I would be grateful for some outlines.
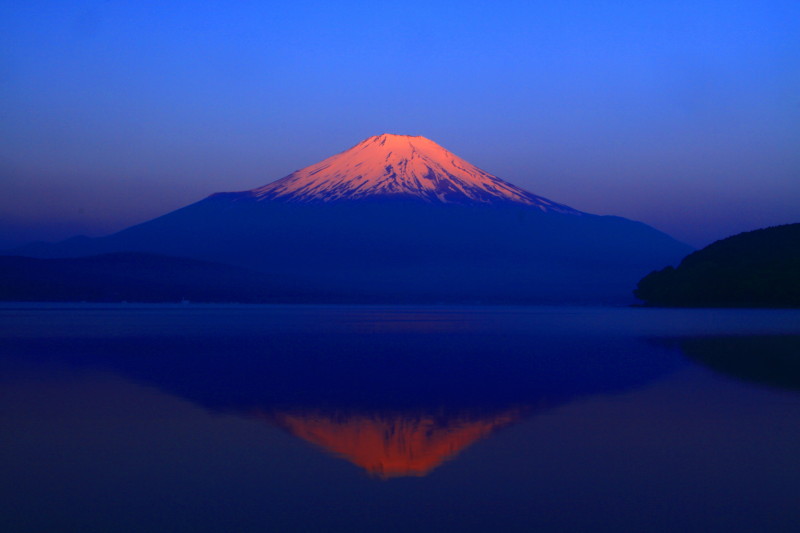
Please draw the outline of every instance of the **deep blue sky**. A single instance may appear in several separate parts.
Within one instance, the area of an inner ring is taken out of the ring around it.
[[[77,234],[102,235],[154,217],[219,191],[251,189],[343,150],[369,136],[386,132],[424,135],[484,169],[533,192],[585,211],[639,219],[697,247],[736,232],[800,220],[800,1],[693,1],[427,2],[280,2],[0,1],[0,6],[0,246],[32,239],[54,240]]]

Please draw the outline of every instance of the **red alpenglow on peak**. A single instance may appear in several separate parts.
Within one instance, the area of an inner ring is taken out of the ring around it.
[[[247,193],[259,200],[276,200],[304,203],[313,203],[382,198],[418,199],[429,203],[456,204],[504,204],[511,203],[528,205],[545,211],[569,214],[581,214],[581,212],[533,194],[484,171],[455,155],[431,140],[418,136],[384,134],[371,137],[347,150]]]

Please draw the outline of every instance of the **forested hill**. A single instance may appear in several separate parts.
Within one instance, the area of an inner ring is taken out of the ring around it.
[[[743,233],[716,242],[687,256],[677,268],[669,267],[651,273],[640,281],[634,294],[648,305],[656,306],[707,307],[800,307],[800,222]]]

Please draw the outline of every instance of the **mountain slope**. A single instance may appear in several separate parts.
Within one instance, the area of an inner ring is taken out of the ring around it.
[[[119,251],[136,251],[188,257],[252,268],[280,280],[285,292],[309,294],[308,301],[556,303],[621,303],[631,301],[630,290],[646,272],[677,261],[692,249],[644,224],[620,218],[586,214],[529,193],[477,169],[426,139],[386,135],[370,138],[351,149],[266,186],[249,191],[215,194],[194,204],[107,237],[79,240],[18,250],[16,254],[43,257],[70,257]]]

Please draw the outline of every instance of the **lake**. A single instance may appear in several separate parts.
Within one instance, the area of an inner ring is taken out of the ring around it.
[[[800,310],[704,310],[568,307],[484,307],[3,304],[0,308],[0,528],[4,531],[611,531],[800,531]]]

